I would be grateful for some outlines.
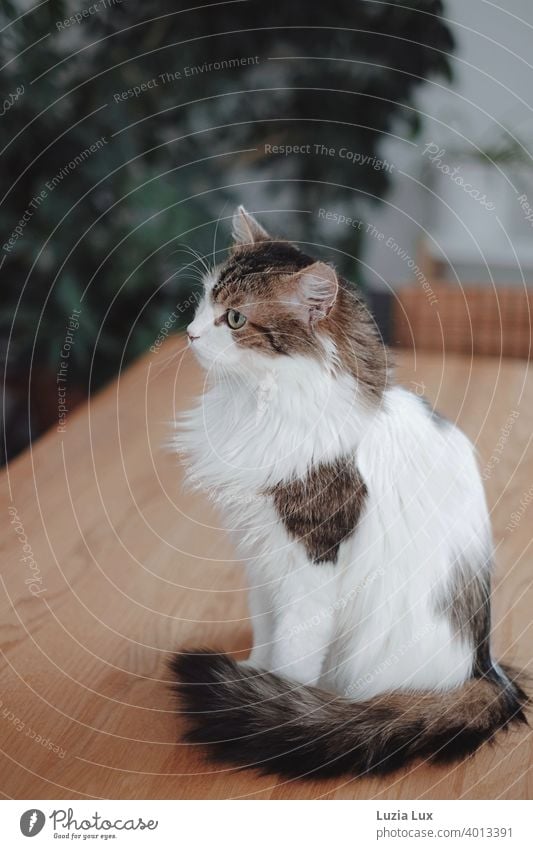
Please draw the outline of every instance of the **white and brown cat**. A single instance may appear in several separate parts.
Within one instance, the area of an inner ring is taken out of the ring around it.
[[[188,740],[207,744],[215,759],[291,776],[384,773],[416,757],[440,761],[466,755],[513,721],[524,721],[525,695],[512,674],[493,661],[490,646],[490,580],[492,545],[488,511],[472,445],[459,429],[433,412],[421,398],[392,383],[386,350],[361,299],[330,265],[315,260],[285,240],[273,238],[241,206],[234,216],[235,245],[225,263],[206,276],[204,297],[188,330],[191,347],[208,373],[208,391],[180,423],[175,447],[187,455],[192,481],[216,494],[240,555],[246,562],[254,640],[250,660],[239,664],[223,653],[183,650],[171,662],[182,709],[192,724]]]

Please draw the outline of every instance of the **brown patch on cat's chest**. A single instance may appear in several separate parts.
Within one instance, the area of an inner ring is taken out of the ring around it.
[[[351,460],[342,459],[335,462],[320,464],[312,468],[305,477],[282,483],[267,490],[266,494],[273,497],[274,505],[289,535],[303,544],[310,559],[315,563],[336,562],[340,544],[355,531],[367,494],[367,489],[355,465]]]

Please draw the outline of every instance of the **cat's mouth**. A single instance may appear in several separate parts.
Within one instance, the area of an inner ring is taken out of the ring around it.
[[[238,367],[239,363],[232,354],[231,350],[214,350],[205,339],[195,339],[194,342],[189,342],[189,346],[200,365],[206,370],[216,375],[221,375]]]
[[[198,338],[193,342],[189,341],[188,346],[201,366],[208,368],[214,365],[217,358],[210,353],[204,344]]]

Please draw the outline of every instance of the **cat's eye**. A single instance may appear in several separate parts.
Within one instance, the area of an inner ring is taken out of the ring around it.
[[[226,315],[226,320],[229,327],[233,330],[237,330],[243,327],[247,320],[245,316],[241,313],[234,309],[228,309]]]

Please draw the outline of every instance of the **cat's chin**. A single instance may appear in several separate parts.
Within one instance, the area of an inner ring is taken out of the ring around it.
[[[224,369],[224,364],[220,355],[216,355],[195,343],[189,346],[193,353],[196,360],[203,369],[207,371],[215,370],[219,371]]]
[[[256,382],[272,372],[273,364],[271,359],[258,356],[233,356],[227,352],[212,352],[194,344],[190,346],[198,363],[207,373],[208,377],[214,381],[234,375],[241,380],[248,379]]]
[[[207,356],[207,354],[198,350],[197,346],[190,346],[193,352],[195,359],[200,366],[206,370],[208,370],[213,367],[213,359]]]
[[[241,373],[243,368],[241,364],[232,361],[228,358],[218,355],[214,355],[209,352],[193,349],[196,361],[206,373],[206,375],[210,381],[217,382],[223,378],[234,374]]]

